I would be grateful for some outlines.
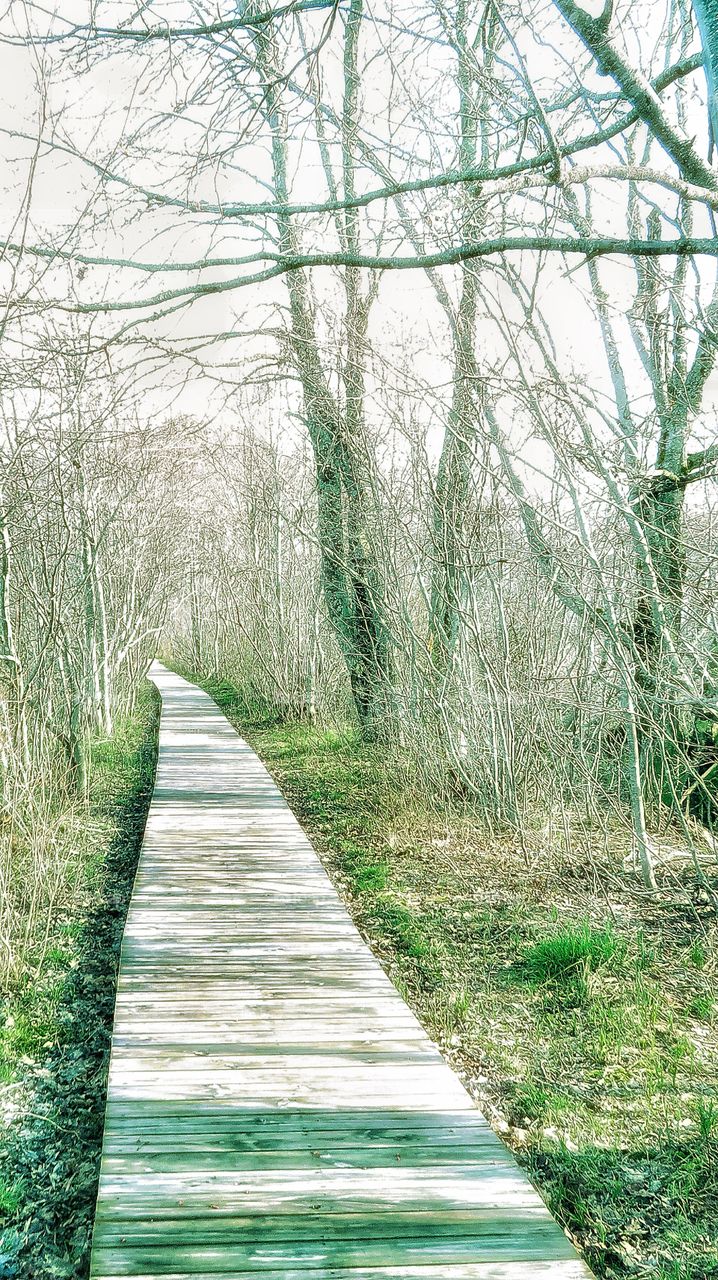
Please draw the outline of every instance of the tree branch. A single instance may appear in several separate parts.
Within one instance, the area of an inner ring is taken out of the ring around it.
[[[718,466],[718,444],[714,444],[702,450],[689,454],[686,460],[686,483],[691,483],[697,480],[703,479],[713,474]]]
[[[680,134],[670,121],[651,82],[629,64],[613,42],[603,21],[590,15],[573,0],[555,0],[556,6],[593,56],[600,71],[611,76],[619,86],[624,96],[632,105],[685,177],[709,188],[718,187],[718,175],[704,162],[691,141]]]
[[[546,252],[564,254],[578,254],[591,258],[612,255],[655,258],[694,255],[718,256],[718,238],[680,238],[672,241],[589,237],[505,236],[457,246],[437,252],[412,256],[397,256],[354,254],[344,252],[288,255],[268,251],[236,258],[202,260],[183,264],[143,263],[130,260],[106,259],[36,247],[23,251],[43,258],[68,260],[95,266],[123,267],[155,274],[166,270],[191,272],[215,267],[248,266],[269,262],[273,265],[259,271],[225,280],[187,285],[175,290],[166,290],[150,298],[111,302],[65,304],[49,302],[44,305],[69,312],[86,314],[148,309],[178,300],[211,296],[266,281],[280,275],[305,269],[350,266],[379,270],[413,270],[449,266],[489,256],[520,252]],[[19,247],[6,244],[8,250],[19,251]]]
[[[222,20],[194,26],[171,26],[165,22],[142,28],[100,27],[93,23],[77,24],[68,22],[68,30],[55,34],[31,37],[35,45],[55,44],[77,38],[111,39],[139,43],[154,41],[170,42],[178,38],[204,38],[215,35],[225,35],[240,30],[252,31],[283,17],[304,12],[339,7],[339,0],[291,0],[291,2],[276,9],[267,9],[252,15]],[[27,39],[23,37],[3,37],[1,42],[16,46],[27,44]]]
[[[347,200],[282,204],[275,201],[216,203],[173,196],[142,186],[78,151],[66,143],[46,139],[44,144],[49,150],[68,155],[86,165],[107,182],[116,183],[151,203],[188,212],[212,214],[224,218],[335,213],[355,208],[364,208],[377,201],[396,199],[403,195],[439,190],[456,185],[504,181],[555,166],[555,152],[549,149],[528,158],[493,168],[485,165],[451,170],[422,179],[390,182]],[[636,123],[641,115],[634,109],[606,128],[560,145],[557,152],[561,159],[567,159],[585,150],[600,146]],[[651,83],[657,93],[703,66],[702,55],[696,55],[669,68]],[[705,184],[682,183],[666,174],[661,179],[646,176],[647,181],[661,181],[663,185],[690,199],[700,199],[712,204],[714,192],[706,191]],[[37,138],[17,130],[0,128],[0,134],[37,144]],[[605,167],[599,176],[622,177],[620,166]],[[626,177],[644,177],[640,171],[632,171],[626,166]],[[322,112],[336,124],[336,119],[327,107]],[[308,95],[302,91],[302,97],[308,101]]]

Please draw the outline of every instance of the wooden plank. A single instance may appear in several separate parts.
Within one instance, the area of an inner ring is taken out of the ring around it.
[[[585,1280],[586,1270],[581,1262],[576,1258],[560,1261],[540,1262],[476,1263],[454,1266],[395,1266],[376,1268],[359,1267],[352,1269],[349,1278],[346,1270],[330,1268],[274,1271],[267,1270],[263,1273],[265,1280]],[[181,1272],[162,1273],[162,1280],[205,1280],[215,1280],[220,1273],[227,1280],[256,1280],[256,1272],[241,1271]],[[159,1272],[137,1276],[135,1280],[158,1280]],[[97,1276],[95,1280],[109,1280],[109,1276]]]
[[[271,1226],[264,1238],[242,1241],[239,1226],[224,1238],[205,1241],[202,1223],[192,1223],[193,1240],[163,1244],[140,1242],[116,1234],[97,1244],[94,1251],[95,1275],[134,1276],[150,1271],[158,1275],[182,1271],[189,1275],[208,1271],[217,1274],[243,1270],[255,1275],[270,1272],[285,1274],[287,1269],[315,1269],[322,1266],[346,1272],[342,1280],[352,1280],[355,1267],[418,1266],[452,1266],[473,1262],[511,1262],[562,1261],[570,1259],[573,1251],[554,1223],[548,1220],[530,1224],[519,1214],[510,1215],[502,1223],[494,1213],[486,1223],[472,1221],[466,1234],[456,1234],[454,1227],[444,1230],[437,1224],[427,1223],[426,1234],[413,1237],[409,1223],[406,1232],[389,1237],[372,1232],[370,1222],[364,1235],[355,1224],[354,1233],[343,1240],[319,1237],[296,1238],[290,1223],[288,1240],[277,1239]],[[585,1269],[578,1274],[585,1278]]]
[[[200,1046],[208,1043],[218,1048],[223,1043],[231,1045],[230,1053],[244,1046],[249,1053],[261,1047],[265,1054],[275,1049],[294,1054],[322,1046],[331,1053],[333,1045],[345,1052],[355,1048],[360,1051],[390,1049],[399,1044],[408,1046],[407,1051],[428,1052],[432,1043],[423,1038],[414,1023],[399,1023],[388,1031],[385,1038],[377,1029],[379,1023],[349,1014],[330,1021],[318,1009],[316,1017],[295,1018],[286,1026],[281,1017],[271,1014],[234,1019],[231,1003],[223,1009],[199,1009],[196,1016],[182,1022],[180,1014],[159,1012],[157,1016],[145,1020],[118,1010],[114,1040],[115,1046],[134,1043],[150,1047],[154,1044]],[[187,1052],[197,1052],[194,1047]]]
[[[159,1063],[178,1069],[193,1069],[201,1058],[209,1055],[214,1063],[231,1068],[275,1066],[290,1069],[298,1057],[306,1067],[308,1058],[315,1060],[318,1068],[344,1057],[350,1063],[379,1060],[383,1055],[390,1062],[398,1056],[410,1062],[436,1061],[438,1050],[429,1042],[416,1035],[399,1036],[394,1029],[385,1039],[363,1036],[359,1023],[348,1024],[341,1035],[338,1030],[300,1024],[294,1028],[294,1035],[285,1032],[280,1021],[263,1025],[249,1024],[240,1037],[236,1028],[218,1036],[204,1026],[199,1035],[195,1029],[169,1034],[161,1030],[139,1035],[131,1029],[124,1034],[114,1033],[114,1059],[127,1067],[135,1059],[138,1070]]]
[[[265,1255],[275,1251],[288,1260],[294,1252],[312,1251],[318,1242],[352,1258],[375,1256],[377,1264],[389,1262],[397,1240],[415,1249],[422,1241],[426,1258],[438,1260],[436,1251],[446,1246],[461,1257],[481,1256],[482,1245],[488,1256],[510,1257],[513,1250],[525,1258],[536,1254],[538,1243],[559,1258],[571,1256],[571,1245],[557,1229],[545,1206],[533,1195],[529,1205],[529,1184],[525,1183],[521,1202],[513,1207],[492,1206],[487,1209],[441,1210],[429,1205],[415,1211],[383,1211],[373,1203],[359,1213],[334,1212],[230,1215],[184,1212],[185,1206],[178,1205],[169,1227],[164,1217],[154,1217],[154,1203],[138,1218],[104,1218],[102,1203],[97,1214],[95,1236],[101,1248],[124,1244],[130,1249],[165,1249],[170,1241],[179,1256],[183,1245],[199,1251],[204,1246],[226,1246],[236,1258],[256,1256],[261,1245]]]
[[[356,1048],[317,1046],[307,1043],[293,1053],[267,1051],[267,1046],[257,1046],[254,1052],[248,1052],[246,1046],[208,1045],[203,1049],[170,1045],[131,1047],[114,1046],[113,1069],[115,1073],[135,1074],[161,1072],[171,1076],[207,1070],[207,1058],[211,1057],[211,1070],[216,1073],[241,1073],[251,1078],[264,1078],[267,1071],[281,1079],[294,1079],[298,1073],[332,1073],[349,1071],[363,1078],[365,1067],[381,1066],[383,1077],[385,1067],[433,1066],[439,1057],[438,1052],[430,1042],[419,1041],[411,1045],[363,1046]]]
[[[118,1130],[124,1134],[144,1133],[154,1128],[173,1133],[218,1131],[225,1135],[252,1134],[260,1143],[284,1134],[294,1142],[298,1132],[311,1144],[316,1136],[329,1131],[361,1136],[363,1144],[372,1145],[380,1135],[388,1131],[424,1135],[458,1129],[488,1134],[498,1152],[505,1153],[506,1148],[496,1140],[485,1119],[473,1106],[440,1112],[434,1108],[421,1111],[383,1106],[329,1111],[320,1107],[276,1110],[239,1105],[231,1107],[210,1098],[188,1103],[181,1100],[144,1100],[125,1102],[110,1098],[107,1108],[123,1122],[115,1129],[108,1129],[108,1135]]]
[[[214,1071],[209,1067],[204,1071],[173,1073],[167,1077],[161,1072],[142,1072],[134,1076],[111,1071],[109,1088],[115,1098],[121,1101],[148,1100],[159,1102],[167,1100],[190,1101],[208,1097],[222,1100],[227,1104],[272,1107],[298,1106],[321,1109],[340,1105],[350,1088],[358,1106],[367,1107],[380,1095],[384,1103],[392,1108],[402,1105],[407,1109],[428,1109],[435,1103],[438,1084],[435,1078],[425,1078],[420,1082],[412,1081],[405,1088],[399,1071],[390,1078],[379,1081],[376,1074],[367,1071],[363,1077],[349,1072],[343,1081],[337,1081],[330,1069],[317,1073],[310,1070],[275,1078],[270,1070],[259,1077],[247,1071]],[[460,1085],[458,1081],[446,1101],[448,1105],[461,1105]]]
[[[544,1205],[405,1004],[353,924],[309,843],[265,769],[207,696],[159,667],[154,668],[163,703],[158,775],[122,949],[99,1193],[91,1266],[92,1280],[121,1276],[142,1280],[257,1280],[549,1280],[585,1280],[589,1273]]]
[[[188,1217],[216,1220],[241,1216],[248,1218],[292,1215],[325,1216],[336,1222],[338,1215],[383,1216],[409,1213],[441,1215],[512,1207],[520,1211],[531,1209],[535,1198],[533,1190],[509,1160],[443,1169],[439,1181],[436,1166],[405,1170],[402,1166],[367,1169],[333,1168],[329,1170],[283,1171],[222,1172],[204,1170],[166,1173],[106,1174],[103,1200],[98,1211],[98,1222],[144,1222],[150,1202],[153,1224],[169,1218]]]
[[[467,1165],[465,1149],[456,1144],[444,1146],[413,1145],[403,1142],[390,1149],[386,1147],[366,1147],[359,1149],[333,1141],[325,1148],[279,1148],[275,1150],[206,1150],[208,1143],[200,1138],[193,1144],[190,1139],[195,1135],[184,1135],[181,1144],[175,1138],[170,1145],[181,1148],[156,1151],[143,1149],[138,1153],[109,1150],[105,1159],[104,1172],[118,1174],[198,1172],[282,1172],[301,1171],[302,1176],[314,1169],[332,1170],[385,1168],[387,1159],[409,1164],[413,1168],[431,1167],[433,1178],[442,1179],[448,1168],[468,1169],[483,1161],[498,1165],[494,1151],[480,1148],[471,1149],[471,1160]]]

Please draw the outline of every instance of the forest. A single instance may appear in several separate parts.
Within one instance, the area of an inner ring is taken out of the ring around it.
[[[718,1275],[718,24],[714,0],[277,0],[66,0],[55,10],[30,0],[8,0],[0,16],[1,315],[0,320],[0,1275],[28,1280],[87,1276],[119,944],[152,786],[159,706],[145,673],[153,657],[210,692],[277,779],[381,963],[599,1277],[704,1280]]]

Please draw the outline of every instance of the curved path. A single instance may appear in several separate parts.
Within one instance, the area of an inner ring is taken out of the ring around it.
[[[150,673],[163,699],[158,773],[122,949],[91,1275],[200,1280],[450,1280],[585,1280],[589,1273],[550,1214],[403,1001],[353,925],[305,835],[264,767],[206,694],[155,663]]]

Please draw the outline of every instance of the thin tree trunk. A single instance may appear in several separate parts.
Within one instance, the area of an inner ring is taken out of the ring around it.
[[[367,514],[368,500],[361,466],[368,457],[363,411],[362,335],[367,325],[361,314],[357,281],[351,276],[347,285],[348,308],[347,327],[351,329],[344,379],[347,396],[346,415],[342,414],[321,363],[315,329],[314,310],[305,273],[296,270],[286,277],[290,306],[290,348],[302,387],[304,415],[314,457],[318,511],[318,539],[321,567],[321,585],[329,619],[346,664],[354,704],[362,733],[370,739],[387,731],[391,700],[391,653],[384,613],[382,577],[373,549]],[[277,202],[286,205],[289,200],[286,120],[278,85],[279,77],[269,40],[262,31],[255,35],[258,63],[264,77],[266,108],[272,135],[273,176]],[[356,94],[355,72],[357,25],[362,10],[355,0],[349,17],[349,69],[348,99]],[[281,213],[277,216],[280,252],[290,255],[297,253],[297,238],[290,215]],[[351,171],[351,157],[344,156],[345,183]],[[356,235],[356,226],[350,221],[348,234]]]
[[[459,304],[455,318],[450,316],[453,339],[453,379],[452,400],[437,472],[433,503],[434,567],[432,577],[429,644],[437,685],[435,696],[442,702],[449,679],[458,633],[461,602],[466,580],[466,525],[477,434],[479,379],[475,352],[478,292],[477,269],[469,265],[462,270]],[[464,170],[476,167],[478,152],[478,100],[472,72],[473,55],[467,40],[468,10],[466,0],[459,0],[456,17],[457,82],[459,94],[459,167]],[[462,191],[462,236],[468,240],[476,232],[477,202],[467,191]]]
[[[30,770],[30,749],[25,704],[25,688],[22,663],[16,648],[12,615],[12,554],[9,528],[4,503],[0,494],[0,646],[2,650],[0,660],[13,747],[24,776]]]

